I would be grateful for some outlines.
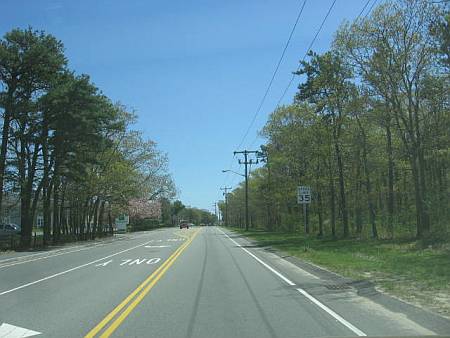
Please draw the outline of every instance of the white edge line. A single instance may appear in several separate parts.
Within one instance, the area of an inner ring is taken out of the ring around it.
[[[62,248],[54,250],[26,255],[14,257],[9,258],[0,260],[0,268],[8,267],[20,264],[31,262],[42,259],[45,259],[69,253],[77,252],[90,249],[95,248],[113,243],[124,239],[121,237],[115,237],[110,241],[91,244],[92,243],[71,246],[66,248]],[[132,240],[137,239],[144,237],[148,237],[148,234],[138,236],[130,237],[128,238]],[[41,255],[42,257],[35,258],[26,260],[29,257],[38,256],[36,255]],[[75,250],[71,249],[80,248],[82,249]],[[16,262],[7,262],[10,261],[15,261]]]
[[[300,288],[295,289],[312,302],[330,315],[353,332],[359,336],[367,336],[365,333],[350,323],[338,314],[315,298],[307,292]],[[295,283],[290,280],[279,272],[274,269],[255,255],[238,243],[227,234],[223,230],[219,229],[222,233],[234,243],[257,261],[269,270],[279,277],[289,285],[294,287]]]
[[[220,229],[219,230],[235,244],[260,263],[261,264],[280,278],[288,284],[288,285],[293,286],[296,284],[290,280],[286,277],[274,269],[256,256],[245,248],[243,247],[233,239]]]
[[[5,262],[16,260],[20,260],[22,258],[27,259],[25,258],[41,255],[43,256],[49,253],[49,251],[41,251],[43,252],[39,252],[31,254],[26,255],[18,256],[13,257],[4,259],[0,259],[0,264],[4,263]],[[59,252],[65,249],[54,249],[56,250],[52,250],[52,252]],[[80,246],[75,246],[71,248],[78,247]]]
[[[301,288],[297,288],[297,292],[298,291],[312,302],[330,315],[342,324],[359,336],[367,336],[365,333],[350,323],[338,314],[326,306],[307,292]]]
[[[82,268],[96,263],[103,260],[120,254],[134,249],[145,245],[151,242],[152,241],[149,241],[142,244],[123,250],[110,255],[104,257],[75,267],[55,274],[48,276],[38,280],[21,285],[12,289],[1,292],[0,291],[0,296],[16,291],[35,284],[51,279],[56,277]]]
[[[80,249],[69,251],[57,252],[53,254],[49,254],[45,256],[24,260],[19,260],[16,262],[12,262],[1,265],[1,261],[0,264],[0,269],[13,266],[27,263],[49,258],[56,257],[67,254],[72,253],[78,252],[91,249],[99,246],[103,246],[106,244],[98,244],[93,246],[83,247]]]
[[[82,247],[86,247],[86,245],[72,245],[74,246],[69,246],[64,248],[52,249],[48,251],[44,251],[38,252],[31,254],[22,255],[3,259],[0,259],[0,264],[6,263],[9,261],[19,261],[27,259],[28,257],[41,256],[49,256],[49,254],[54,253],[58,253],[62,251],[65,251]]]

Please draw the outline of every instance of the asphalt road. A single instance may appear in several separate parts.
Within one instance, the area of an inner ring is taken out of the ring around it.
[[[93,244],[72,246],[46,252],[0,255],[0,337],[24,337],[28,336],[57,337],[297,337],[427,335],[450,335],[450,321],[378,293],[368,285],[353,283],[340,277],[309,265],[305,265],[253,245],[242,237],[219,227],[180,229],[171,228],[119,236],[115,239]]]

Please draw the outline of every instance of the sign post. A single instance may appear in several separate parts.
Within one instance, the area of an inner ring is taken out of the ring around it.
[[[307,205],[311,203],[311,190],[310,186],[298,186],[297,195],[297,200],[298,204],[303,204],[304,225],[305,233],[309,233],[309,229],[307,211]]]
[[[115,219],[116,231],[119,232],[126,232],[127,228],[127,226],[129,223],[129,216],[125,214],[123,214],[118,217],[118,218]]]

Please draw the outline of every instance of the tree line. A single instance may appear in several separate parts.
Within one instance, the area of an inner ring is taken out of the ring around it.
[[[367,17],[343,23],[335,34],[331,49],[321,54],[310,52],[297,73],[301,81],[292,104],[279,107],[271,114],[261,133],[268,141],[261,148],[259,156],[265,164],[252,172],[249,183],[251,225],[271,230],[294,230],[303,224],[302,208],[296,202],[297,185],[310,185],[314,198],[307,211],[313,232],[319,236],[346,237],[353,235],[390,238],[407,234],[421,238],[433,233],[439,236],[450,233],[450,93],[449,85],[450,49],[449,11],[447,5],[424,0],[386,1],[376,7]],[[228,195],[228,223],[242,226],[244,218],[244,189],[242,183]],[[221,212],[225,215],[225,203],[221,203]]]
[[[185,221],[193,223],[197,226],[201,224],[208,225],[214,225],[217,221],[217,217],[213,214],[207,210],[197,208],[184,205],[181,201],[177,200],[171,201],[168,199],[162,199],[161,202],[162,218],[162,222],[167,226],[178,226],[180,221]]]
[[[31,243],[33,226],[39,211],[43,217],[43,244],[57,243],[63,238],[85,239],[103,235],[113,231],[113,217],[122,212],[127,212],[131,202],[133,210],[139,210],[137,201],[154,201],[162,197],[171,198],[175,195],[175,188],[168,170],[167,155],[159,151],[154,141],[146,139],[140,132],[131,129],[137,117],[119,103],[114,103],[97,88],[86,74],[79,75],[69,68],[63,44],[50,34],[29,28],[11,30],[0,41],[0,111],[2,118],[0,160],[0,209],[2,218],[8,214],[9,205],[20,208],[21,246],[28,247]]]

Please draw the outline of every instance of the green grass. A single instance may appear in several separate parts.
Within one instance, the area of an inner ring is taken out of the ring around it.
[[[330,270],[354,279],[369,279],[379,286],[395,295],[427,305],[431,305],[426,299],[430,293],[450,298],[450,243],[442,243],[424,248],[422,243],[412,239],[380,240],[341,239],[337,240],[326,238],[320,239],[313,237],[306,238],[302,233],[271,232],[252,230],[246,232],[240,229],[232,229],[254,240],[261,246],[270,246],[288,254],[324,267]],[[441,309],[443,314],[450,314],[450,304],[446,304],[449,308]]]

